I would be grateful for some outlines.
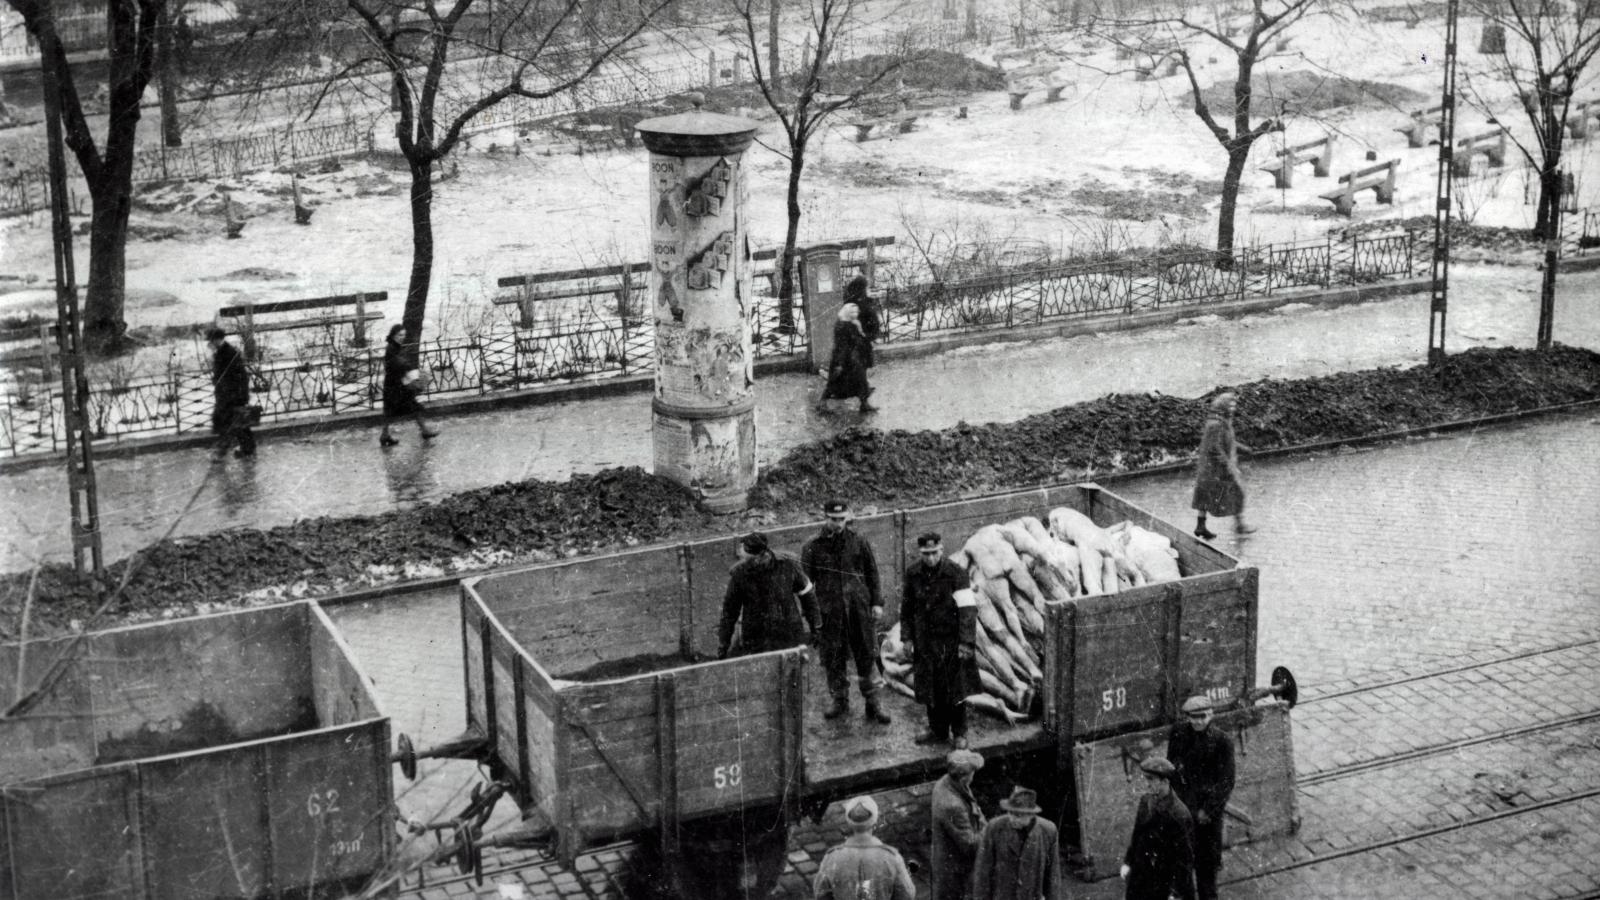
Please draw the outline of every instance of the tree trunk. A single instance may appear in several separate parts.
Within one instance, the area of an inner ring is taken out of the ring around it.
[[[161,10],[157,32],[158,44],[159,95],[163,144],[168,147],[182,147],[182,137],[178,106],[178,91],[181,81],[181,69],[176,51],[177,45],[169,6],[164,4]]]
[[[431,217],[433,162],[425,160],[411,160],[410,167],[412,181],[410,197],[413,238],[413,261],[402,320],[412,338],[420,343],[423,323],[431,285],[431,272],[434,253],[434,246]]]
[[[769,84],[776,84],[780,78],[781,57],[779,39],[780,32],[779,27],[779,0],[768,0],[769,13],[768,18],[768,28],[769,56],[767,78]]]
[[[1541,186],[1540,213],[1548,212],[1548,220],[1541,236],[1545,242],[1545,255],[1536,338],[1536,349],[1549,351],[1553,342],[1553,317],[1557,269],[1559,264],[1560,232],[1559,225],[1562,179],[1559,164],[1559,148],[1556,148],[1555,159],[1547,155],[1540,181]]]
[[[791,164],[786,196],[787,222],[784,246],[779,261],[781,268],[778,279],[779,287],[778,305],[779,313],[779,329],[783,331],[793,331],[795,327],[793,305],[798,229],[802,212],[799,200],[800,187],[804,162],[804,144],[792,145]]]
[[[1250,143],[1236,139],[1227,147],[1229,156],[1222,187],[1218,226],[1216,268],[1226,271],[1232,269],[1236,212],[1242,177],[1249,155]]]
[[[966,9],[966,30],[965,37],[970,40],[977,38],[977,5],[976,0],[967,0]]]
[[[127,327],[125,319],[125,256],[131,200],[130,193],[118,184],[105,184],[103,178],[101,184],[91,186],[92,208],[88,282],[83,305],[83,324],[85,348],[91,355],[110,355],[121,351]]]

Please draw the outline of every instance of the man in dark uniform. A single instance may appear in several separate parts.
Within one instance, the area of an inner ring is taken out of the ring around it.
[[[920,562],[909,565],[905,574],[900,621],[906,654],[912,658],[916,696],[928,709],[929,730],[915,740],[919,744],[941,743],[949,739],[958,750],[966,747],[966,697],[980,688],[975,652],[976,602],[965,570],[943,555],[941,535],[930,531],[917,537]]]
[[[1177,771],[1173,784],[1178,797],[1190,811],[1194,820],[1194,864],[1199,900],[1213,900],[1217,897],[1216,878],[1221,861],[1224,813],[1235,782],[1234,750],[1227,736],[1211,726],[1212,705],[1205,696],[1193,696],[1184,703],[1182,709],[1187,721],[1174,724],[1169,731],[1167,755]]]
[[[876,696],[879,685],[877,666],[876,625],[881,621],[884,609],[880,594],[878,572],[874,554],[869,543],[849,527],[849,506],[841,500],[828,500],[824,505],[825,523],[821,532],[805,544],[801,556],[803,570],[815,586],[822,622],[820,651],[833,704],[823,716],[834,720],[848,711],[848,661],[854,659],[867,720],[879,724],[888,724],[891,718],[880,710]]]
[[[1140,799],[1132,836],[1121,870],[1126,900],[1168,900],[1172,895],[1184,900],[1195,900],[1192,866],[1192,819],[1188,810],[1172,789],[1171,782],[1176,770],[1172,763],[1162,757],[1150,757],[1140,763],[1145,781],[1145,795]]]
[[[845,801],[845,821],[851,833],[845,841],[825,853],[814,882],[814,895],[817,900],[915,900],[917,892],[905,861],[895,848],[884,843],[872,834],[879,817],[878,807],[872,797],[862,796]]]
[[[793,557],[772,552],[765,534],[753,532],[741,539],[737,551],[740,560],[731,570],[720,621],[718,659],[728,658],[735,626],[742,621],[740,652],[745,655],[789,648],[815,638],[821,625],[813,586]]]
[[[225,340],[226,332],[220,328],[213,327],[208,330],[206,336],[213,353],[213,380],[215,400],[212,419],[212,431],[220,437],[215,452],[220,456],[237,442],[236,457],[248,457],[255,453],[255,439],[250,427],[251,417],[249,406],[249,376],[243,354]]]

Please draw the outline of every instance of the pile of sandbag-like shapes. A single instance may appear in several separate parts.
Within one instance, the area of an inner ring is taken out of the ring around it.
[[[979,528],[950,559],[967,569],[977,603],[976,654],[984,693],[968,696],[968,705],[1014,723],[1038,714],[1040,704],[1036,704],[1043,681],[1042,660],[1046,603],[1115,592],[1142,585],[1181,578],[1176,551],[1169,539],[1126,521],[1103,529],[1077,510],[1061,507],[1049,512],[1047,525],[1031,515]],[[913,696],[914,679],[897,624],[883,639],[879,652],[891,688]]]

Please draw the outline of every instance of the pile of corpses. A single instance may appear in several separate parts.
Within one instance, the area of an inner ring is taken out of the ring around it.
[[[1038,690],[1043,679],[1041,649],[1043,645],[1045,603],[1120,591],[1131,587],[1180,579],[1177,552],[1169,539],[1126,521],[1102,529],[1076,509],[1058,508],[1048,513],[1048,526],[1030,515],[978,529],[950,559],[967,569],[977,603],[976,654],[984,693],[968,696],[967,705],[1015,723],[1037,714]],[[914,677],[897,624],[883,638],[879,652],[890,688],[914,697]]]

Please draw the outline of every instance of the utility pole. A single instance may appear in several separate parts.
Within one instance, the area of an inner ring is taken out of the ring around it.
[[[1456,103],[1456,76],[1458,0],[1448,0],[1445,47],[1443,90],[1439,127],[1440,137],[1437,178],[1434,241],[1432,264],[1430,329],[1428,363],[1434,367],[1442,364],[1445,357],[1445,339],[1448,287],[1452,193],[1452,169]]]
[[[44,20],[51,40],[40,40],[43,96],[45,112],[57,302],[57,336],[62,382],[62,408],[65,425],[74,566],[79,576],[93,575],[97,583],[104,569],[87,410],[89,393],[82,348],[82,332],[75,275],[59,97],[59,84],[54,62],[61,51],[52,2],[46,0]]]

